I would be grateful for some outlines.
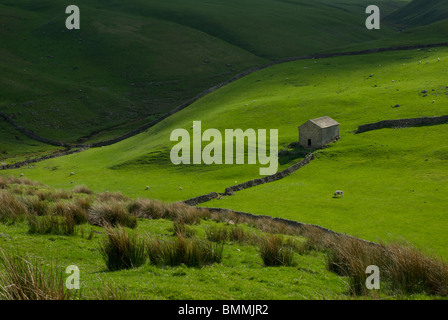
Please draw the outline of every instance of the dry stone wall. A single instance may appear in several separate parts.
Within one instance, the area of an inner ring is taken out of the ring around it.
[[[448,123],[448,115],[437,117],[427,117],[413,118],[390,120],[385,120],[374,123],[367,124],[359,126],[356,132],[357,134],[369,131],[374,130],[385,128],[392,128],[409,127],[424,126],[441,124]]]

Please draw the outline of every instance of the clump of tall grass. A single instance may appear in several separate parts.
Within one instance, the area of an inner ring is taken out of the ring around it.
[[[301,228],[298,232],[300,235],[306,238],[306,240],[303,245],[302,250],[303,253],[311,251],[326,251],[332,244],[335,240],[336,234],[330,233],[325,231],[320,228],[313,226],[307,226]]]
[[[366,268],[371,265],[383,266],[387,263],[385,259],[386,255],[385,247],[368,244],[358,239],[342,236],[334,236],[333,241],[329,246],[329,250],[327,253],[327,269],[341,276],[345,276],[349,277],[350,292],[354,294],[365,294],[368,292],[365,283],[368,276],[366,273]]]
[[[194,229],[184,223],[177,221],[173,221],[173,229],[174,235],[183,237],[190,238],[194,237],[196,233]]]
[[[161,219],[166,218],[166,204],[161,201],[157,200],[147,199],[143,198],[143,199],[140,198],[131,202],[128,206],[129,213],[139,218],[154,219]]]
[[[34,234],[44,234],[63,235],[68,236],[73,235],[77,232],[75,220],[69,216],[62,217],[62,216],[47,215],[42,217],[34,216],[28,216],[29,233]]]
[[[352,238],[348,237],[339,236],[334,238],[334,242],[329,247],[327,259],[328,265],[328,269],[340,275],[348,276],[350,280],[350,289],[352,293],[366,295],[368,292],[365,283],[367,277],[366,268],[371,265],[376,265],[380,269],[381,281],[390,290],[394,293],[411,294],[420,293],[438,295],[444,296],[448,295],[448,265],[440,258],[429,256],[423,252],[409,244],[394,243],[390,245],[376,245]]]
[[[93,191],[91,189],[84,185],[79,185],[75,187],[72,190],[73,193],[80,193],[90,195],[94,194],[93,193]]]
[[[9,183],[7,178],[0,176],[0,190],[4,190],[9,188]]]
[[[62,216],[68,219],[73,220],[76,225],[79,225],[87,222],[87,213],[84,207],[78,202],[57,202],[53,207],[52,211],[54,215]]]
[[[32,181],[29,179],[25,177],[20,177],[20,178],[12,176],[8,176],[10,177],[0,177],[0,183],[3,184],[10,185],[14,184],[19,185],[38,186],[45,186],[41,183]]]
[[[294,257],[294,250],[289,246],[285,245],[282,237],[275,235],[270,234],[260,240],[259,249],[260,255],[263,261],[265,266],[290,266],[294,265],[293,259]]]
[[[129,213],[125,203],[120,201],[115,200],[111,200],[106,202],[95,202],[92,206],[88,211],[87,219],[90,224],[100,226],[118,226],[118,225],[131,228],[136,228],[137,224],[137,218]]]
[[[125,196],[120,192],[109,192],[108,191],[98,194],[97,200],[101,202],[116,201],[120,202],[124,202],[129,201],[129,198]]]
[[[387,247],[387,254],[388,262],[384,267],[386,278],[390,283],[392,290],[407,293],[424,293],[443,296],[448,296],[448,264],[440,258],[426,254],[410,244],[393,243]]]
[[[151,264],[159,266],[177,266],[183,264],[189,267],[202,267],[210,264],[222,262],[223,245],[215,244],[210,242],[197,239],[189,239],[179,236],[174,239],[168,239],[170,240],[153,238],[148,240],[146,246],[146,250]]]
[[[24,198],[23,197],[23,202],[31,215],[42,216],[49,214],[50,210],[49,211],[49,206],[47,202],[39,200],[37,197],[33,196],[29,196]]]
[[[255,233],[246,231],[240,226],[232,226],[229,231],[229,235],[228,236],[230,241],[242,243],[254,244],[258,243],[258,237]]]
[[[53,202],[62,199],[72,199],[74,195],[70,192],[65,190],[46,190],[42,189],[35,192],[40,201],[49,201]]]
[[[88,197],[77,197],[75,200],[75,204],[79,207],[86,211],[87,212],[90,208],[91,207],[93,202],[92,198]]]
[[[17,198],[17,197],[10,193],[6,191],[0,190],[0,222],[7,224],[12,224],[19,220],[23,220],[28,214],[28,210],[24,203]]]
[[[205,210],[201,210],[187,205],[184,203],[175,203],[169,204],[166,208],[167,212],[166,213],[167,218],[176,221],[180,221],[186,224],[198,224],[202,218],[203,219],[208,218],[209,212]]]
[[[209,218],[210,214],[209,210],[204,210],[192,207],[182,203],[166,204],[158,200],[146,199],[140,199],[132,201],[128,206],[128,209],[131,214],[137,216],[135,217],[150,219],[166,219],[174,221],[178,221],[185,224],[198,224],[201,219]]]
[[[143,239],[135,235],[134,233],[130,234],[122,227],[116,228],[109,228],[109,227],[105,229],[106,231],[106,238],[100,243],[100,251],[107,266],[108,270],[113,271],[124,269],[136,268],[144,264],[147,258],[145,250],[145,243]]]
[[[0,300],[67,300],[74,297],[73,292],[65,288],[64,278],[62,272],[58,272],[55,267],[51,267],[44,268],[39,263],[32,264],[29,260],[22,257],[14,256],[0,249],[0,259],[3,266],[0,276]]]
[[[212,242],[223,243],[227,241],[229,237],[229,232],[227,227],[223,226],[210,226],[205,230],[207,239],[208,240]]]

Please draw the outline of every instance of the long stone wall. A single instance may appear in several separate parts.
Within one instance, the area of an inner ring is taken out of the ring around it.
[[[77,153],[81,152],[89,148],[78,148],[80,149],[71,150],[59,153],[54,154],[32,159],[29,159],[21,162],[17,162],[13,164],[1,165],[0,166],[0,170],[15,169],[19,168],[23,166],[27,166],[30,164],[35,163],[46,160],[59,157]]]
[[[239,191],[259,185],[279,180],[289,175],[298,170],[309,163],[315,158],[314,154],[309,154],[301,161],[297,163],[282,171],[276,173],[272,175],[266,176],[262,178],[255,179],[239,184],[229,187],[225,189],[225,195],[230,195],[237,191]]]
[[[212,212],[223,213],[233,213],[239,216],[255,220],[265,219],[266,220],[270,220],[274,222],[279,222],[283,223],[288,226],[299,228],[313,227],[318,229],[326,233],[346,237],[357,240],[376,246],[379,244],[358,238],[331,230],[318,225],[309,224],[303,223],[296,221],[278,217],[274,217],[263,215],[256,215],[251,213],[235,211],[233,210],[221,208],[210,208],[202,207],[197,209],[208,210]]]
[[[64,147],[78,147],[82,148],[83,147],[87,147],[83,145],[70,145],[70,144],[45,138],[40,136],[29,130],[19,125],[12,120],[11,117],[4,113],[0,111],[0,117],[1,117],[15,128],[30,138],[37,141],[43,142],[43,143],[55,146]]]
[[[374,123],[367,124],[359,126],[356,132],[357,134],[369,131],[374,130],[385,128],[392,128],[409,127],[424,126],[441,124],[448,123],[448,115],[437,117],[427,117],[413,118],[390,120],[385,120]]]
[[[212,192],[206,195],[203,195],[193,198],[183,201],[186,204],[191,206],[195,206],[201,203],[207,202],[217,198],[219,197],[218,193],[214,192]]]
[[[226,188],[223,196],[230,196],[235,192],[250,188],[255,186],[279,180],[291,174],[306,165],[315,158],[314,154],[308,154],[306,158],[299,162],[291,166],[284,170],[269,176],[264,177],[255,179],[239,184]],[[189,205],[193,206],[210,201],[219,197],[219,194],[215,192],[211,192],[211,193],[183,201],[185,203]]]

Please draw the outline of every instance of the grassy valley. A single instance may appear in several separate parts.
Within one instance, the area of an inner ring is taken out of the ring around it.
[[[250,73],[206,95],[139,134],[113,144],[0,171],[0,299],[14,299],[25,293],[8,285],[25,265],[42,266],[29,269],[61,282],[62,278],[49,270],[75,264],[82,270],[81,290],[74,297],[60,285],[48,289],[49,298],[110,299],[445,299],[448,294],[447,231],[448,124],[385,129],[356,133],[358,126],[384,120],[448,115],[448,47],[442,46],[321,58],[300,59],[271,65]],[[20,125],[45,138],[72,143],[100,142],[127,133],[160,117],[209,88],[226,81],[244,71],[282,59],[318,53],[346,52],[376,48],[446,43],[448,1],[377,1],[383,16],[381,30],[367,30],[364,24],[367,1],[245,0],[190,0],[79,1],[82,30],[70,32],[64,28],[64,1],[0,0],[0,41],[8,45],[0,47],[0,110]],[[244,149],[245,164],[173,164],[169,155],[176,142],[169,140],[174,129],[184,129],[193,136],[193,121],[201,121],[202,131],[213,128],[222,133],[224,146],[235,142],[224,137],[225,129],[278,129],[278,172],[303,160],[311,151],[315,157],[310,163],[282,179],[228,194],[226,188],[260,177],[260,164],[248,164],[248,149]],[[0,166],[59,152],[65,149],[35,141],[0,119]],[[313,118],[328,116],[339,122],[340,140],[315,151],[298,146],[298,126]],[[365,291],[365,265],[379,264],[385,277],[380,291]],[[183,201],[215,191],[219,197],[195,206],[187,206]],[[334,197],[335,190],[343,190],[343,197]]]

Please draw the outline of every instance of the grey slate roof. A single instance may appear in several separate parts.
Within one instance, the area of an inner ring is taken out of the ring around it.
[[[339,123],[327,116],[323,116],[325,117],[321,117],[309,120],[310,121],[315,124],[321,128],[325,128],[330,127],[337,125],[339,125]]]

